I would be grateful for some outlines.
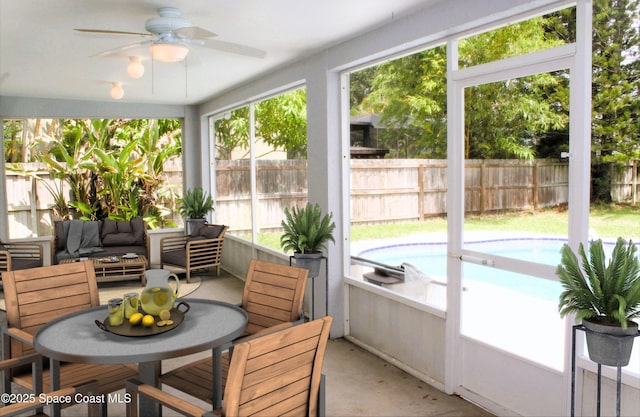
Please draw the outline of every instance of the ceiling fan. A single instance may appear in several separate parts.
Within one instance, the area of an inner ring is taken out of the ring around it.
[[[197,45],[236,54],[257,58],[265,58],[265,51],[239,44],[210,39],[218,35],[202,28],[193,25],[190,21],[183,19],[181,11],[174,7],[161,7],[157,9],[159,17],[153,17],[146,20],[145,27],[146,33],[97,29],[73,29],[79,32],[112,35],[138,36],[150,39],[101,52],[96,56],[105,56],[117,54],[130,49],[146,45],[150,45],[151,52],[154,59],[163,62],[176,62],[183,61],[189,52],[189,45]]]

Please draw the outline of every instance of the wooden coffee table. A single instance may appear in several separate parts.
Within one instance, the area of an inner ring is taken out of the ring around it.
[[[144,255],[140,255],[135,258],[124,258],[119,255],[117,262],[107,261],[108,257],[89,258],[94,261],[94,267],[97,281],[102,282],[128,280],[135,279],[140,279],[143,287],[146,283],[144,272],[146,271],[147,260]],[[81,261],[79,258],[63,259],[58,263],[63,264]]]

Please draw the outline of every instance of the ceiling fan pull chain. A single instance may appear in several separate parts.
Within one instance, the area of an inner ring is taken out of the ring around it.
[[[152,95],[155,95],[155,60],[152,55],[151,59],[152,65],[152,81],[151,79],[152,85]]]

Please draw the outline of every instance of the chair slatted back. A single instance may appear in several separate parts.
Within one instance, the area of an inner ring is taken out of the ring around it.
[[[94,267],[92,261],[81,262],[6,272],[2,272],[3,288],[5,298],[8,327],[20,329],[32,335],[37,331],[40,326],[52,320],[67,314],[100,305],[99,297]],[[20,342],[12,339],[11,350],[11,357],[18,357],[34,351]]]
[[[332,318],[328,316],[292,327],[241,343],[235,346],[225,389],[223,409],[223,415],[227,417],[261,415],[314,416],[318,415],[318,398],[323,362],[330,330]]]
[[[243,292],[242,307],[248,314],[247,334],[253,334],[259,331],[282,323],[295,321],[302,317],[302,306],[308,275],[307,269],[279,264],[253,259],[250,264]]]
[[[213,265],[219,265],[221,261],[222,252],[224,240],[224,236],[229,226],[223,226],[217,238],[211,239],[195,240],[190,242],[189,249],[186,256],[189,256],[189,264],[192,269],[197,269],[201,267],[207,267]],[[204,227],[217,228],[221,227],[220,225],[208,224]]]

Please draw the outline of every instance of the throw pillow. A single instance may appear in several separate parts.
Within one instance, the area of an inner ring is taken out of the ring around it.
[[[116,221],[105,219],[103,222],[101,230],[101,236],[103,240],[107,235],[117,233],[118,231],[117,225]]]
[[[132,229],[131,222],[129,221],[117,221],[117,227],[118,233],[132,233]]]
[[[219,236],[224,228],[224,225],[208,225],[210,226],[205,226],[200,228],[199,231],[199,235],[202,236],[207,239],[216,238]]]
[[[145,224],[143,218],[136,218],[131,220],[130,225],[131,223],[132,232],[135,238],[136,245],[145,246]]]
[[[190,237],[196,237],[200,236],[200,230],[207,227],[205,222],[204,221],[202,222],[194,222],[192,228],[191,232]]]

